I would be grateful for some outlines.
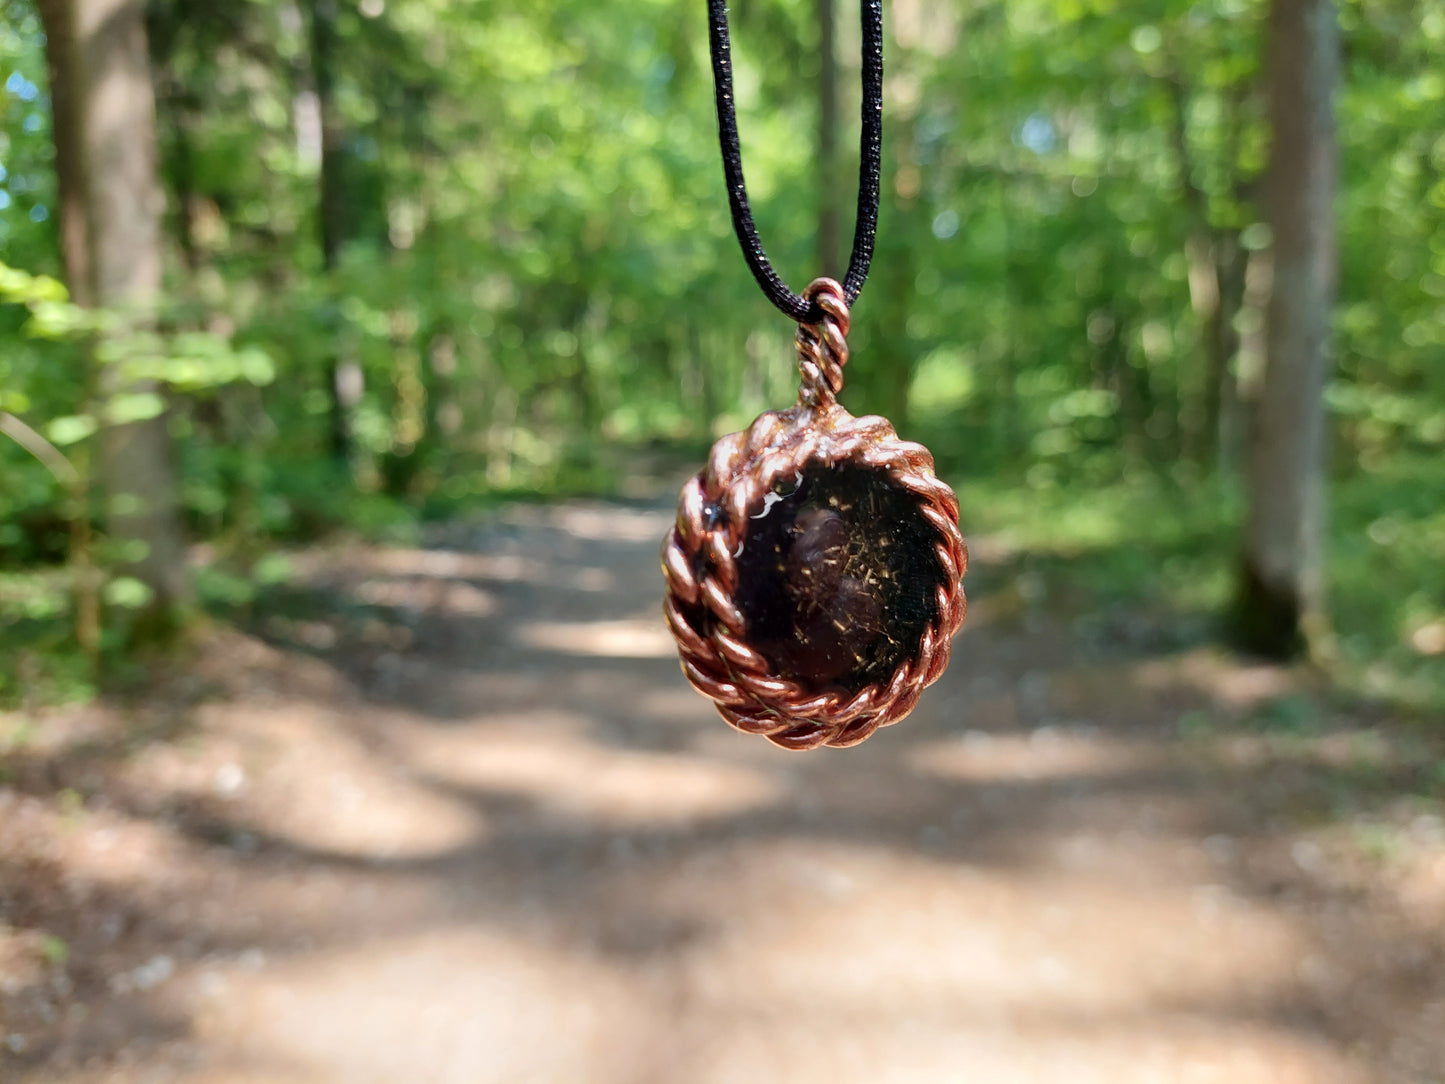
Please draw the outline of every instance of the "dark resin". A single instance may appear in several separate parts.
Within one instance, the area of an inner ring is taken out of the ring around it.
[[[736,600],[747,622],[747,643],[769,660],[777,674],[816,692],[839,689],[851,694],[871,684],[886,681],[916,651],[923,632],[936,615],[935,593],[943,577],[934,554],[935,532],[919,511],[919,498],[898,486],[885,472],[843,465],[811,468],[780,483],[750,515],[751,523],[738,560],[739,582]]]

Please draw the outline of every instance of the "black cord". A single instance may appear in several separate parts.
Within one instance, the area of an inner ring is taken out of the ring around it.
[[[790,289],[772,267],[759,239],[746,192],[735,109],[726,0],[709,0],[710,42],[721,149],[734,227],[748,265],[767,298],[791,319],[810,324],[823,317],[817,306]],[[859,183],[856,224],[849,267],[843,285],[849,308],[855,303],[868,276],[875,241],[880,193],[883,79],[882,0],[861,0],[863,94],[862,98]]]

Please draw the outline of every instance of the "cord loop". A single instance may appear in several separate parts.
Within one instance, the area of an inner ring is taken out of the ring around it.
[[[819,324],[824,318],[824,312],[813,300],[792,291],[773,268],[759,239],[747,197],[736,117],[726,0],[709,0],[710,45],[721,150],[733,225],[750,270],[767,298],[787,316],[801,323]],[[861,0],[863,94],[861,113],[859,185],[855,230],[849,266],[842,284],[843,301],[850,307],[855,304],[868,276],[876,234],[881,178],[883,59],[882,0]]]

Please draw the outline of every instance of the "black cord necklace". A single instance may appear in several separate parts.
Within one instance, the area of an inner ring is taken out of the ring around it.
[[[852,746],[907,715],[945,668],[966,608],[961,582],[968,550],[959,531],[957,497],[934,473],[932,455],[920,444],[902,441],[881,416],[853,417],[840,403],[851,309],[868,275],[874,245],[880,188],[882,85],[882,0],[861,0],[864,82],[858,211],[851,262],[843,283],[819,277],[800,296],[787,287],[767,260],[748,205],[738,138],[725,0],[708,0],[719,134],[733,223],[749,267],[768,299],[799,325],[796,338],[801,387],[794,407],[762,414],[743,432],[724,437],[712,447],[707,466],[682,488],[676,525],[663,546],[662,563],[668,587],[663,612],[678,644],[683,672],[732,726],[790,749]]]
[[[710,43],[720,143],[733,224],[748,265],[767,298],[787,316],[799,322],[819,320],[822,311],[787,286],[773,268],[759,239],[747,197],[736,116],[726,0],[709,0]],[[863,86],[857,212],[851,259],[843,285],[844,298],[850,307],[855,304],[868,275],[874,247],[880,192],[883,94],[883,47],[882,0],[861,0]]]

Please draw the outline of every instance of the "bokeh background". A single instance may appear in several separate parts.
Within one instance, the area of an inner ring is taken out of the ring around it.
[[[747,275],[726,213],[701,0],[151,0],[0,1],[0,1081],[375,1081],[1439,1081],[1442,1075],[1445,757],[1445,3],[1343,0],[1338,90],[1338,277],[1328,361],[1324,609],[1303,663],[1253,661],[1227,647],[1250,489],[1247,443],[1265,368],[1273,244],[1261,193],[1271,147],[1263,0],[888,3],[884,188],[874,272],[854,314],[845,403],[929,444],[959,497],[975,561],[956,665],[913,720],[850,753],[793,758],[727,731],[686,689],[657,616],[656,552],[677,487],[714,439],[795,395],[791,331]],[[754,213],[773,262],[795,287],[846,262],[857,171],[858,9],[842,0],[738,0],[732,9],[739,120]],[[66,273],[66,160],[75,100],[141,102],[154,97],[155,170],[85,190],[115,195],[112,263],[157,266],[163,280],[107,298]],[[53,94],[56,26],[136,15],[146,31],[110,92]],[[117,466],[107,433],[158,433],[159,456]],[[115,503],[137,473],[170,528]]]

